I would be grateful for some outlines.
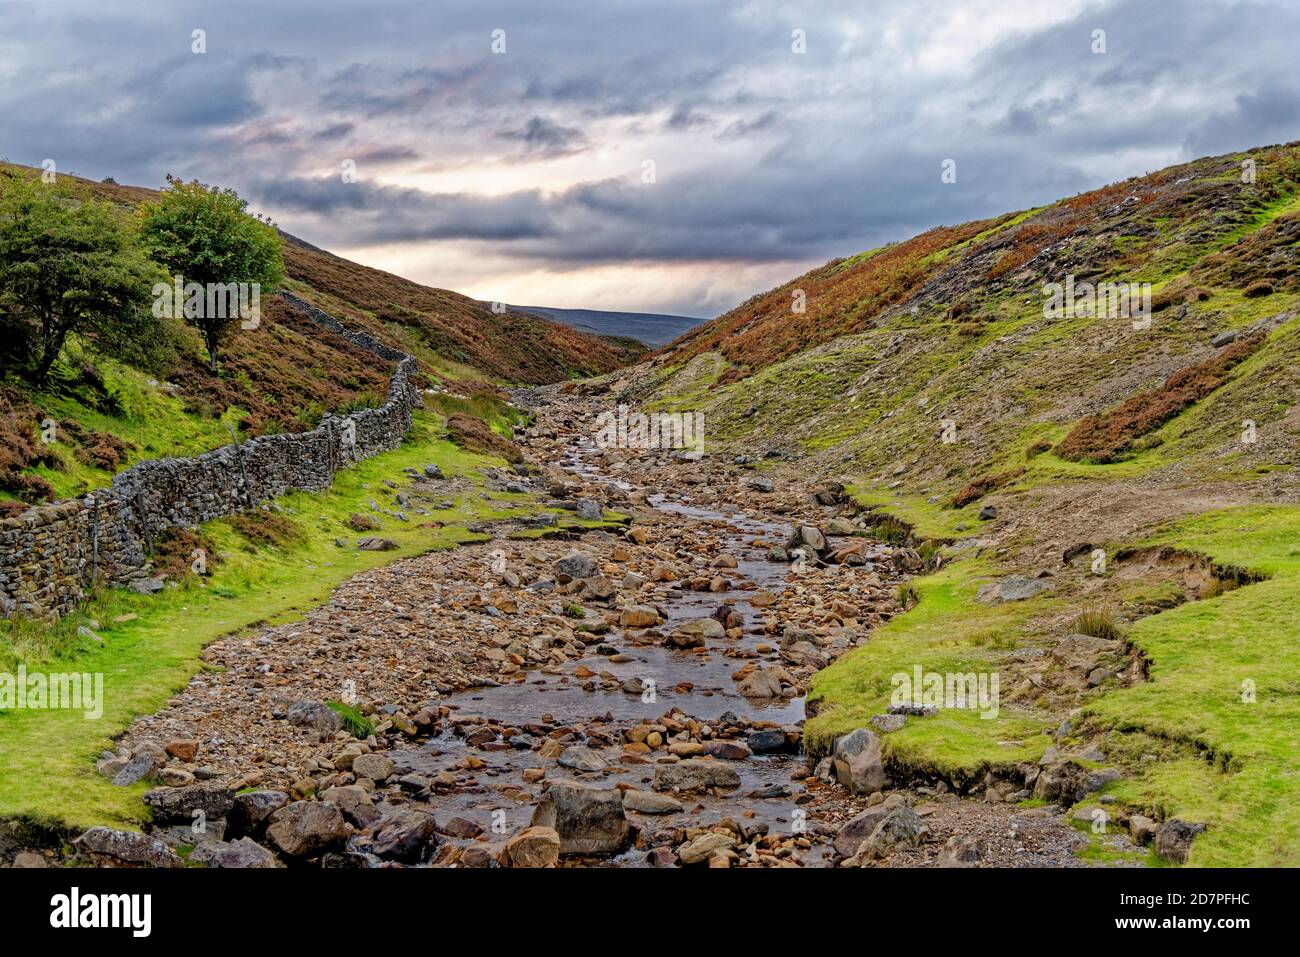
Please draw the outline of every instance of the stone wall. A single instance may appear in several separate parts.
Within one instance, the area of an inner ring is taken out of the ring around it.
[[[0,520],[0,615],[24,614],[47,619],[74,609],[96,584],[123,585],[149,576],[149,557],[156,535],[173,526],[189,526],[248,509],[290,490],[321,490],[329,486],[337,469],[398,447],[411,424],[413,408],[420,404],[419,392],[411,381],[417,367],[416,359],[366,334],[350,331],[334,318],[287,291],[283,298],[319,325],[396,364],[382,408],[360,410],[344,416],[326,415],[315,429],[303,433],[262,436],[219,448],[192,458],[147,460],[115,476],[109,488],[96,490],[80,498],[32,508],[16,517]]]

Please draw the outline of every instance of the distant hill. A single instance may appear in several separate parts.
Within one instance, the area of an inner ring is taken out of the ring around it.
[[[578,330],[604,336],[634,339],[654,348],[665,345],[707,320],[679,315],[528,306],[510,306],[510,310],[533,314],[571,327]]]

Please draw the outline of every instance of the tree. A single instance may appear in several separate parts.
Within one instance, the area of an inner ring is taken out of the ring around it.
[[[247,203],[232,189],[219,189],[194,181],[187,183],[169,176],[169,186],[157,202],[145,204],[142,209],[142,232],[152,257],[185,285],[195,283],[208,290],[242,283],[274,293],[284,276],[282,242],[274,226],[247,213]],[[217,374],[219,348],[241,317],[231,309],[193,308],[185,307],[184,317],[196,326],[204,340],[212,373]],[[180,304],[175,302],[176,315],[181,315]]]
[[[43,386],[70,333],[78,333],[97,346],[110,347],[115,340],[152,337],[157,330],[149,315],[150,289],[160,274],[141,249],[131,218],[107,202],[96,200],[67,181],[47,184],[17,172],[0,175],[0,323],[34,340],[32,376],[37,386]]]

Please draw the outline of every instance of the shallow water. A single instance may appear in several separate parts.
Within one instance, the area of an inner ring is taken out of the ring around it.
[[[686,651],[635,642],[616,627],[600,642],[632,660],[615,663],[589,646],[589,655],[566,663],[554,674],[531,671],[523,682],[463,691],[443,698],[459,723],[472,716],[506,727],[588,725],[588,733],[607,734],[611,743],[587,742],[610,761],[611,772],[579,775],[526,749],[488,750],[468,745],[462,736],[449,732],[423,746],[389,754],[401,770],[432,774],[447,770],[475,782],[432,800],[441,821],[458,816],[475,822],[488,831],[506,835],[527,826],[542,784],[525,784],[519,774],[526,768],[546,767],[550,778],[570,777],[611,786],[619,782],[649,790],[654,754],[643,765],[621,762],[621,730],[674,709],[707,723],[727,714],[792,728],[804,720],[804,698],[749,699],[737,693],[731,675],[752,657],[772,660],[773,655],[756,655],[758,645],[776,646],[780,639],[761,633],[765,613],[748,601],[758,588],[780,592],[791,574],[791,565],[767,560],[767,548],[784,540],[790,528],[748,516],[694,507],[657,493],[648,500],[654,508],[710,524],[723,552],[736,556],[739,567],[718,572],[733,580],[752,582],[756,588],[710,593],[675,591],[660,604],[669,617],[658,629],[666,634],[684,622],[710,615],[727,602],[743,617],[743,637],[710,641],[707,649]],[[804,790],[790,775],[804,764],[800,754],[759,755],[732,764],[742,778],[740,787],[723,798],[683,796],[684,813],[653,817],[628,811],[629,819],[652,832],[662,827],[707,824],[726,816],[767,824],[771,830],[796,830],[804,824],[796,798]],[[583,679],[572,674],[581,666],[621,681],[634,677],[655,684],[654,697],[620,691],[582,690]],[[592,480],[597,474],[579,455],[569,456],[561,465]],[[630,850],[609,863],[634,866],[643,863],[645,851]],[[488,766],[471,773],[454,767],[469,755],[483,759]],[[749,796],[760,789],[781,789],[780,797]]]

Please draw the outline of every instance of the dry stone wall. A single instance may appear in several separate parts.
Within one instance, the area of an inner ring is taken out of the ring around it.
[[[287,291],[284,299],[324,328],[396,364],[383,407],[324,417],[315,429],[302,433],[263,436],[228,445],[192,458],[147,460],[115,476],[109,488],[96,490],[80,498],[32,508],[16,517],[0,520],[0,614],[53,618],[73,610],[96,584],[126,585],[149,577],[149,557],[155,537],[172,526],[190,526],[255,507],[261,502],[292,490],[320,490],[328,487],[338,469],[400,446],[421,398],[412,380],[418,366],[415,358],[365,333],[350,331],[336,319]]]

